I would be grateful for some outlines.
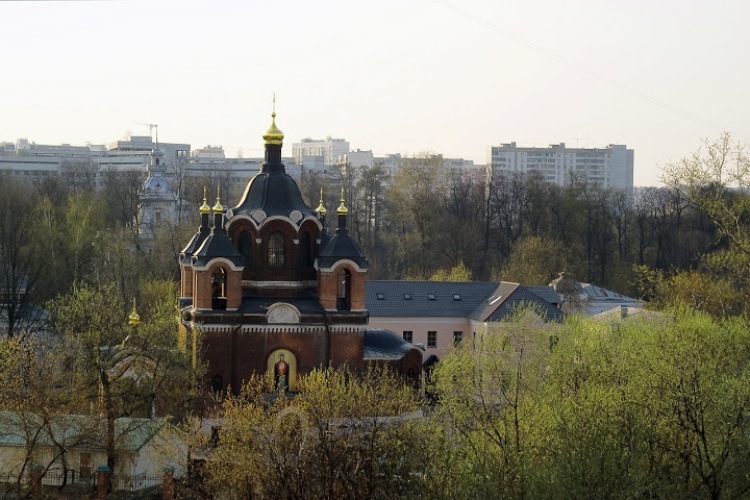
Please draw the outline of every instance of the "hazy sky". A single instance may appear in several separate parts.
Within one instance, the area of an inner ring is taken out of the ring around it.
[[[562,142],[587,148],[622,143],[635,150],[635,185],[656,185],[662,165],[688,155],[725,129],[741,140],[750,139],[750,27],[750,3],[746,0],[508,0],[248,1],[125,0],[121,1],[0,1],[0,100],[0,141],[24,137],[42,144],[108,143],[127,134],[147,135],[146,123],[158,124],[160,141],[190,143],[193,148],[222,144],[233,155],[241,147],[245,156],[261,156],[262,134],[269,125],[272,96],[277,93],[277,125],[286,133],[285,154],[291,155],[291,143],[306,137],[343,137],[356,149],[373,150],[376,155],[399,152],[410,155],[426,151],[485,163],[488,146],[513,141],[528,147]]]

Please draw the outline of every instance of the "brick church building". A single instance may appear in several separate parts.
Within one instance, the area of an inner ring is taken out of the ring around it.
[[[368,328],[369,314],[365,305],[365,283],[369,261],[347,230],[348,211],[343,200],[338,208],[335,232],[330,238],[327,233],[326,210],[322,203],[314,210],[307,206],[294,179],[287,174],[281,159],[283,133],[277,128],[273,112],[271,126],[264,135],[265,159],[260,172],[250,180],[239,203],[229,210],[218,199],[212,208],[203,200],[200,228],[180,254],[181,284],[181,335],[191,338],[199,330],[202,340],[201,356],[207,364],[206,389],[238,393],[244,381],[257,374],[266,374],[270,391],[295,391],[298,377],[316,368],[346,366],[356,371],[365,370],[369,364],[386,364],[408,380],[419,381],[422,367],[422,351],[391,331]]]

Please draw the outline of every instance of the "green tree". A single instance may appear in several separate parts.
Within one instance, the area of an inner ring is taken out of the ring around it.
[[[158,293],[150,293],[149,307],[143,309],[144,321],[128,323],[128,306],[112,285],[96,288],[86,285],[76,286],[72,292],[49,303],[53,328],[64,337],[63,351],[70,385],[90,403],[78,410],[103,415],[107,428],[105,445],[108,466],[113,469],[116,457],[114,422],[120,416],[152,416],[158,408],[162,413],[183,414],[195,390],[200,373],[194,369],[186,355],[178,351],[175,321],[176,286],[172,283],[168,286],[152,285]]]
[[[457,282],[464,281],[472,281],[472,273],[461,261],[458,265],[449,270],[445,270],[441,269],[436,272],[430,277],[430,281],[453,281]]]
[[[710,220],[716,231],[713,250],[705,253],[702,258],[703,270],[715,279],[729,280],[737,290],[745,289],[750,283],[750,197],[747,192],[750,187],[750,160],[743,144],[734,140],[727,132],[714,141],[705,141],[704,147],[688,157],[668,166],[663,174],[665,183],[676,188],[687,201]]]
[[[567,248],[559,241],[549,240],[539,236],[530,236],[519,240],[514,247],[509,259],[496,278],[498,279],[529,284],[549,284],[561,271],[570,268]]]
[[[522,498],[527,495],[530,487],[528,469],[533,463],[535,429],[540,425],[541,386],[549,353],[549,331],[534,321],[528,310],[521,309],[513,322],[491,326],[486,332],[479,332],[474,342],[463,342],[441,360],[434,372],[435,387],[441,404],[435,408],[437,415],[451,431],[447,436],[462,461],[458,469],[453,471],[454,488],[467,498]]]
[[[385,370],[376,369],[363,375],[329,369],[314,371],[299,380],[299,394],[292,398],[280,396],[269,406],[263,392],[268,385],[262,380],[255,380],[246,386],[241,397],[227,400],[222,411],[223,423],[209,473],[212,491],[237,497],[253,496],[283,498],[390,498],[419,496],[425,477],[415,472],[424,471],[425,464],[418,452],[423,451],[421,427],[404,418],[404,414],[417,408],[414,392]]]

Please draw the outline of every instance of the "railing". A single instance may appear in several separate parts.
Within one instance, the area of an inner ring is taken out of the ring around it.
[[[43,491],[50,493],[57,492],[71,498],[90,498],[92,493],[96,490],[96,474],[80,476],[75,470],[71,470],[66,473],[56,471],[48,472],[41,477],[41,487]],[[127,498],[138,498],[140,494],[147,491],[160,490],[164,480],[164,476],[138,475],[134,476],[117,474],[110,477],[111,493],[122,492],[133,493]],[[20,480],[18,474],[0,474],[0,498],[23,498],[32,488],[30,474],[23,475]]]

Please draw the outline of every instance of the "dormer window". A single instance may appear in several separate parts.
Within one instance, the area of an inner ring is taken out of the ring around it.
[[[269,267],[274,268],[283,268],[285,264],[285,248],[283,235],[278,231],[270,236],[268,248],[268,259]]]

